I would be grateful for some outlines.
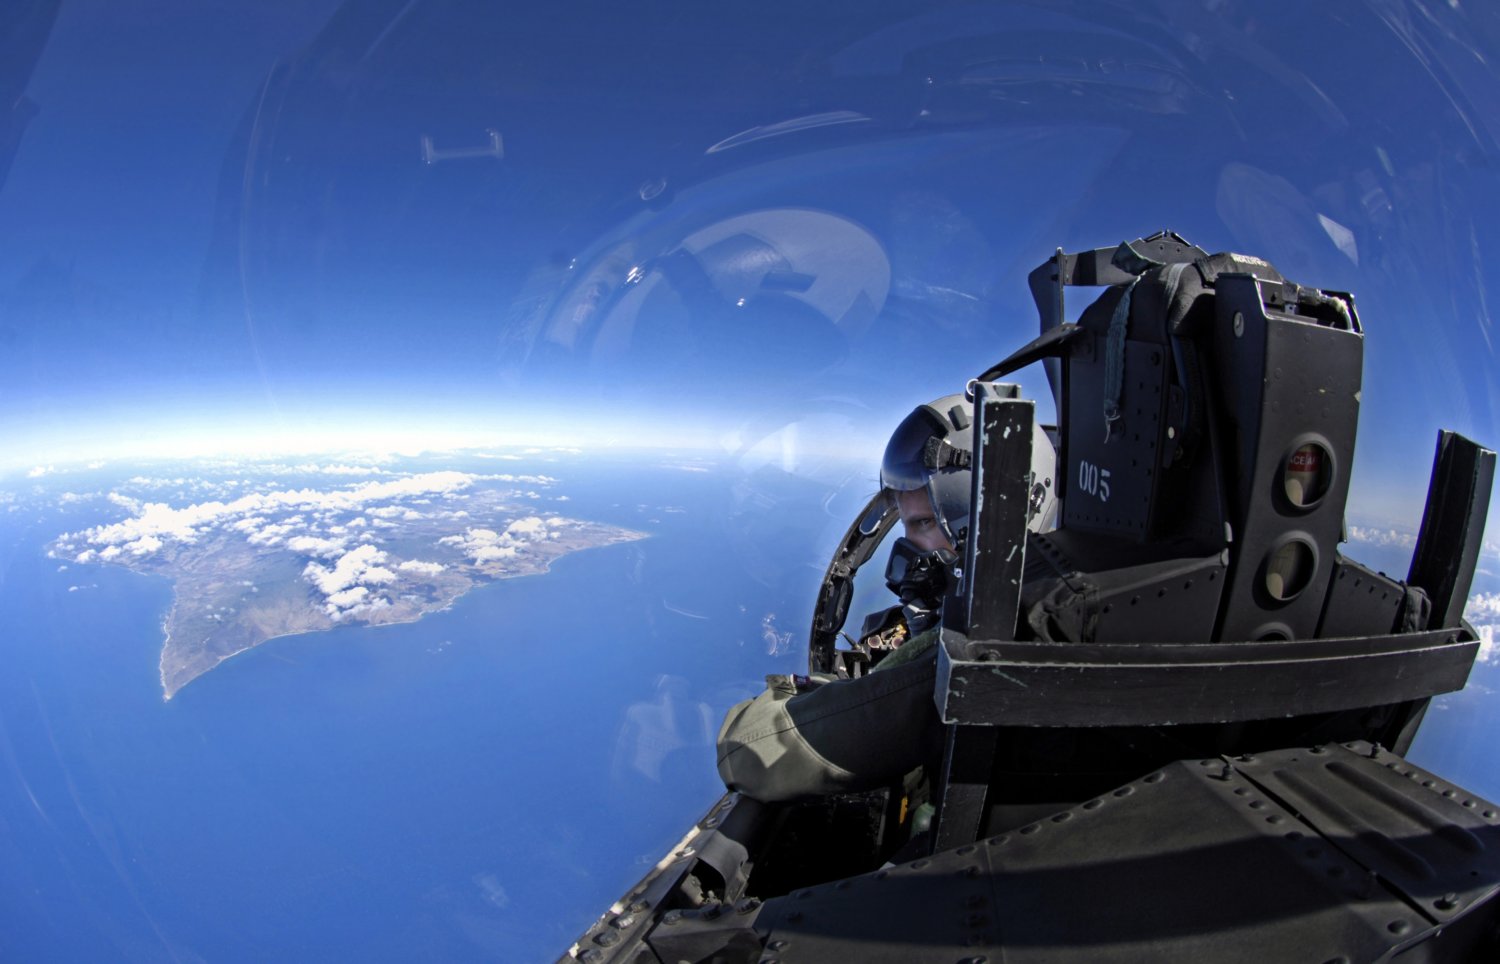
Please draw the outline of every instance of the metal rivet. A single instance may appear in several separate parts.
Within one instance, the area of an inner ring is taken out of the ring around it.
[[[664,915],[662,923],[666,926],[670,926],[678,924],[681,919],[681,912],[674,910]]]
[[[1165,778],[1165,774],[1161,772],[1157,772],[1146,777],[1144,783],[1153,784],[1161,782]]]
[[[1264,802],[1259,800],[1252,800],[1248,802],[1247,806],[1252,809],[1260,809],[1264,807]]]
[[[1309,752],[1313,754],[1320,755],[1325,754],[1327,751],[1326,747],[1319,745],[1311,748]]]
[[[617,932],[607,931],[596,935],[593,941],[603,947],[609,947],[616,943],[620,940],[620,936]]]
[[[1125,797],[1134,793],[1134,788],[1130,786],[1126,786],[1118,789],[1112,794],[1116,797]]]
[[[631,903],[628,908],[630,911],[638,913],[649,909],[651,905],[650,901],[646,899],[638,899]]]
[[[1434,906],[1441,910],[1450,910],[1454,908],[1458,905],[1458,898],[1456,893],[1448,893],[1434,901]]]
[[[1082,805],[1084,810],[1093,810],[1102,805],[1102,801],[1098,799],[1094,799],[1086,802]]]
[[[1244,787],[1238,787],[1233,790],[1234,794],[1242,796],[1247,795],[1250,791]]]
[[[1234,335],[1238,338],[1243,336],[1244,332],[1244,317],[1242,312],[1236,311],[1233,316],[1232,322]]]
[[[1040,829],[1038,825],[1032,824],[1020,829],[1020,834],[1027,835],[1033,834]]]
[[[1212,759],[1204,759],[1199,762],[1199,765],[1206,768],[1212,767],[1218,765],[1219,761]]]
[[[1434,786],[1434,781],[1430,779],[1421,781],[1421,786],[1430,788]]]
[[[928,861],[924,859],[920,859],[912,862],[909,866],[913,869],[920,869],[928,865]]]
[[[1002,835],[991,839],[989,842],[989,846],[996,847],[1005,844],[1009,839],[1007,835]]]
[[[1266,817],[1266,822],[1270,824],[1280,824],[1284,819],[1281,815],[1273,814]]]
[[[619,916],[610,922],[614,928],[622,929],[628,928],[634,925],[637,919],[635,915],[627,913]]]
[[[788,946],[788,941],[784,939],[777,939],[768,943],[767,948],[773,950],[781,950]]]
[[[1407,932],[1410,928],[1410,923],[1405,920],[1398,919],[1391,922],[1387,925],[1387,930],[1395,934],[1401,934]]]
[[[1464,800],[1461,805],[1468,808],[1474,808],[1476,805],[1473,800]]]
[[[1447,789],[1442,792],[1443,797],[1452,798],[1456,796],[1455,791],[1451,789]]]
[[[1053,823],[1062,823],[1072,818],[1072,813],[1066,811],[1055,815],[1051,818]]]
[[[1486,809],[1488,810],[1483,811],[1483,816],[1487,818],[1493,819],[1496,815],[1495,811],[1491,809]]]

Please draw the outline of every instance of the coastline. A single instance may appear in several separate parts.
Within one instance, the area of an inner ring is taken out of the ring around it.
[[[442,605],[429,609],[421,609],[409,616],[377,622],[362,621],[338,622],[326,627],[271,635],[218,657],[214,662],[173,687],[167,681],[167,658],[171,648],[172,637],[170,628],[180,602],[177,584],[173,580],[172,603],[163,619],[163,641],[158,664],[163,703],[168,703],[186,686],[231,659],[276,639],[337,631],[345,626],[375,629],[414,623],[430,615],[451,610],[453,605],[476,589],[500,581],[548,574],[554,562],[580,552],[651,539],[651,533],[611,526],[618,531],[610,540],[598,544],[564,552],[539,561],[537,567],[530,571],[498,574],[482,573],[483,578],[472,580],[468,586],[445,601]]]

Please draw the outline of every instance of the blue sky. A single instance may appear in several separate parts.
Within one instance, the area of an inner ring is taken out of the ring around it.
[[[952,390],[1035,332],[1025,273],[1057,247],[1093,248],[1169,226],[1204,247],[1262,254],[1299,282],[1355,292],[1369,334],[1357,497],[1377,515],[1414,514],[1438,426],[1494,441],[1499,433],[1490,311],[1499,205],[1494,14],[1474,7],[1307,9],[1241,3],[1083,6],[1070,13],[1015,4],[880,4],[852,17],[804,9],[741,11],[591,4],[523,8],[439,3],[308,4],[66,2],[26,91],[37,106],[0,197],[0,431],[9,441],[3,467],[240,445],[309,449],[336,442],[543,436],[566,442],[622,440],[718,448],[800,423],[837,429],[800,432],[798,445],[863,451],[916,401]],[[447,150],[481,147],[499,131],[505,155],[423,162],[422,137]]]

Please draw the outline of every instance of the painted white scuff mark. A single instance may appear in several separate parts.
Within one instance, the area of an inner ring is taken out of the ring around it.
[[[990,672],[995,675],[1004,679],[1024,689],[1030,688],[1022,681],[1004,672],[997,668],[991,668]]]
[[[1013,544],[1005,562],[1008,563],[1014,559],[1016,553],[1020,547],[1018,544]]]

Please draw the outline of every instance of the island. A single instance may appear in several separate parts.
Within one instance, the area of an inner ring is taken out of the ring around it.
[[[171,579],[175,598],[164,620],[160,675],[164,700],[226,660],[276,637],[329,630],[348,625],[386,625],[410,622],[447,607],[475,587],[491,581],[545,573],[553,561],[572,552],[646,538],[645,533],[539,510],[516,497],[537,494],[485,483],[487,478],[455,472],[439,472],[324,491],[311,489],[256,492],[229,503],[213,502],[179,507],[119,500],[132,512],[128,519],[57,537],[48,553],[76,564],[113,564]]]

